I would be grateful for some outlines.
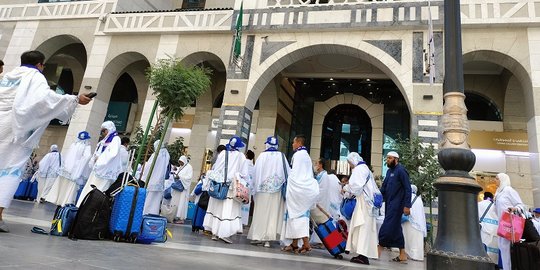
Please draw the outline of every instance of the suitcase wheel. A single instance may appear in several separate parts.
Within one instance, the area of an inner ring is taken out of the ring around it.
[[[113,236],[113,241],[118,242],[122,241],[121,240],[121,234],[119,232],[115,232]]]
[[[339,254],[334,257],[337,259],[342,260],[343,258],[344,257],[340,254]]]

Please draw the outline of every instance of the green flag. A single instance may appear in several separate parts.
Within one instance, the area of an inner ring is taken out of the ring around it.
[[[234,45],[233,55],[235,60],[236,60],[240,57],[241,53],[241,42],[243,18],[243,3],[242,1],[239,14],[237,19],[235,28]]]

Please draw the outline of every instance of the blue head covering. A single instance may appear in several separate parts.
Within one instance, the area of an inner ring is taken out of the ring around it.
[[[245,144],[243,143],[241,138],[237,136],[233,136],[230,140],[227,146],[227,149],[230,150],[237,150],[237,149],[245,147]]]
[[[278,148],[278,140],[274,136],[270,136],[265,140],[266,149],[271,149],[269,148],[276,149]]]
[[[91,138],[88,132],[87,131],[83,131],[78,134],[78,139],[81,140],[87,140]]]

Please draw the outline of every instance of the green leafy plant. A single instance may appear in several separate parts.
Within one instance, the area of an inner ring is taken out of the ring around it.
[[[170,155],[170,160],[172,164],[177,165],[178,165],[178,161],[181,156],[185,154],[185,149],[184,142],[183,144],[184,138],[182,137],[178,137],[174,142],[170,144],[166,147]]]
[[[210,88],[211,84],[211,70],[206,68],[197,66],[185,67],[178,58],[169,57],[169,58],[159,60],[149,68],[146,74],[150,85],[156,98],[156,102],[152,111],[152,117],[155,112],[158,105],[161,107],[160,119],[164,119],[163,130],[167,130],[171,121],[179,119],[184,115],[184,109],[194,103],[198,97]],[[146,141],[148,132],[152,118],[150,118],[143,139],[143,146]],[[161,147],[166,132],[162,132],[160,138],[158,149]],[[156,159],[155,158],[150,167],[149,178],[152,174]],[[140,147],[136,164],[139,162],[142,151]]]

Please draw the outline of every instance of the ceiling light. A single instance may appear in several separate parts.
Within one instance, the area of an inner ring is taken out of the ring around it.
[[[372,80],[368,79],[370,78],[366,79],[367,82],[368,80],[368,82]]]
[[[333,81],[335,79],[331,78],[329,80]]]

